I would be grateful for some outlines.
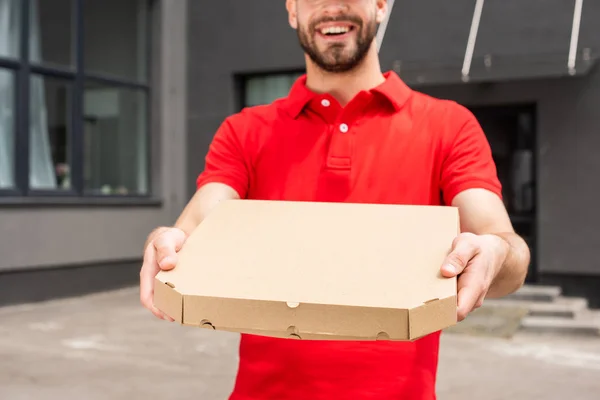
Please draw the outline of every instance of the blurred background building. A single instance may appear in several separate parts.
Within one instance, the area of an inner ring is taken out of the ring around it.
[[[304,60],[294,32],[288,25],[284,2],[224,0],[211,2],[183,0],[0,0],[0,304],[33,301],[137,284],[144,239],[155,226],[172,223],[195,190],[195,178],[203,167],[204,157],[215,130],[227,116],[247,106],[263,104],[286,95],[292,83],[303,71]],[[395,0],[381,50],[383,70],[395,70],[412,88],[438,97],[456,100],[473,110],[488,135],[504,188],[505,201],[516,229],[529,241],[533,252],[529,283],[560,285],[564,293],[588,297],[592,306],[600,306],[600,262],[595,252],[600,248],[600,212],[598,208],[600,163],[600,71],[596,66],[600,53],[600,2],[575,0],[418,0]]]

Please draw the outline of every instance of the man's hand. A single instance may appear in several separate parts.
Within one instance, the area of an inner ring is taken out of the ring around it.
[[[176,267],[177,261],[177,255],[187,238],[209,213],[221,202],[227,200],[240,199],[238,194],[232,187],[219,183],[209,183],[199,188],[186,206],[177,220],[174,227],[163,227],[155,229],[148,237],[144,249],[144,259],[140,274],[140,298],[142,305],[159,318],[170,321],[174,321],[154,307],[153,301],[154,293],[154,280],[159,270],[170,270]]]
[[[457,285],[458,295],[458,320],[462,321],[472,311],[482,306],[484,300],[489,290],[502,268],[509,254],[510,244],[499,236],[491,234],[479,235],[468,233],[462,233],[455,239],[452,250],[442,267],[442,275],[447,278],[458,277]]]
[[[155,230],[149,236],[145,247],[143,264],[140,273],[140,300],[143,306],[152,312],[156,317],[173,322],[173,319],[169,317],[156,308],[153,303],[154,291],[154,279],[160,270],[171,270],[177,265],[177,253],[181,248],[187,237],[186,233],[182,229],[162,227]]]
[[[455,239],[452,250],[442,268],[442,275],[448,277],[458,276],[458,318],[461,322],[472,311],[482,305],[485,298],[499,298],[514,292],[522,286],[526,277],[530,260],[529,248],[524,240],[515,233],[506,209],[500,197],[490,191],[483,189],[468,189],[455,196],[452,205],[459,209],[462,234]]]

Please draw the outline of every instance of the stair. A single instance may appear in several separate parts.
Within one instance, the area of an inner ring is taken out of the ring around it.
[[[562,291],[560,287],[550,286],[539,286],[525,285],[518,291],[505,298],[508,299],[526,301],[545,302],[549,302],[553,301],[561,295]]]
[[[535,317],[575,318],[577,318],[583,311],[587,310],[588,304],[586,299],[580,298],[570,298],[559,296],[552,301],[541,301],[521,300],[507,297],[506,299],[493,300],[486,300],[485,304],[488,306],[501,307],[515,307],[526,308],[528,311],[528,316]]]
[[[536,286],[526,285],[517,292],[502,299],[485,300],[484,307],[493,307],[497,309],[504,307],[527,310],[527,315],[521,321],[519,330],[524,332],[578,335],[596,337],[600,338],[600,311],[589,310],[587,300],[583,298],[565,297],[559,287],[547,286]]]
[[[592,336],[598,336],[600,339],[600,323],[593,320],[580,318],[576,319],[555,317],[537,317],[527,316],[521,322],[521,330],[523,331],[535,333],[551,333],[577,335]]]

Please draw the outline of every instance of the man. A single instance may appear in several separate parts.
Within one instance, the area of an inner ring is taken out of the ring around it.
[[[444,205],[459,207],[463,232],[457,238],[445,264],[440,267],[445,277],[458,276],[458,317],[461,321],[486,298],[503,296],[517,290],[523,283],[529,261],[529,251],[523,240],[515,234],[501,199],[501,190],[488,142],[472,114],[454,102],[435,99],[411,90],[393,73],[381,73],[375,41],[377,27],[388,10],[386,0],[286,0],[289,22],[296,31],[305,54],[307,74],[295,83],[288,96],[269,105],[250,108],[228,118],[217,131],[206,158],[206,167],[197,180],[198,190],[174,226],[158,228],[148,236],[141,276],[141,302],[159,318],[171,320],[153,306],[153,278],[161,268],[167,270],[174,267],[178,251],[189,234],[220,201],[227,199],[254,199]],[[297,341],[242,335],[238,376],[232,396],[234,400],[267,399],[434,399],[439,340],[439,332],[412,343],[376,342]]]

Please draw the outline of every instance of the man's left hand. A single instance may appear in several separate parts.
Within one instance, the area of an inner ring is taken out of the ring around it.
[[[441,269],[442,275],[447,278],[458,277],[457,283],[458,297],[458,321],[464,320],[470,312],[482,306],[485,298],[494,280],[500,271],[509,253],[510,247],[509,243],[499,236],[491,234],[477,235],[470,233],[462,233],[454,240],[452,250]]]

